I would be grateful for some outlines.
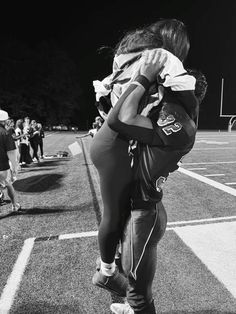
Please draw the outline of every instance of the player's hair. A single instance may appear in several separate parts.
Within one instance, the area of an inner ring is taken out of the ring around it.
[[[201,71],[194,69],[187,69],[188,74],[189,74],[195,77],[196,79],[195,91],[195,95],[197,98],[199,102],[200,105],[205,97],[207,90],[208,84],[205,76]]]
[[[148,26],[127,33],[116,46],[115,53],[118,54],[116,55],[142,51],[146,49],[163,48],[171,52],[183,62],[187,56],[190,46],[189,40],[186,27],[184,23],[178,20],[174,19],[159,19],[158,21]]]

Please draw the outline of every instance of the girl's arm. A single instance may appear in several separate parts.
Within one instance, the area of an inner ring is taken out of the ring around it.
[[[149,144],[153,144],[155,137],[156,145],[163,145],[161,138],[157,138],[153,128],[152,121],[147,117],[138,114],[138,107],[141,99],[145,92],[149,87],[151,82],[155,80],[158,74],[163,68],[166,58],[164,54],[160,52],[154,52],[145,57],[144,55],[143,65],[140,69],[140,75],[132,82],[124,93],[123,93],[110,113],[107,120],[110,127],[117,132],[125,136],[129,139],[137,140],[143,143]]]

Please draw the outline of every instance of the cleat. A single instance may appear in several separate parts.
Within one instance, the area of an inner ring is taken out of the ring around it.
[[[112,312],[112,313],[119,314],[134,314],[134,310],[131,308],[129,304],[128,304],[115,303],[111,304],[110,308]]]
[[[95,285],[99,287],[107,290],[119,296],[124,297],[126,296],[126,292],[128,284],[128,282],[126,278],[121,274],[119,272],[117,268],[116,267],[115,273],[111,276],[106,276],[101,273],[101,271],[96,271],[96,272],[93,277],[92,282]]]

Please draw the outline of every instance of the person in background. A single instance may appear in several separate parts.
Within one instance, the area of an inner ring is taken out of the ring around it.
[[[26,129],[25,127],[24,129],[24,124],[22,119],[20,119],[16,121],[16,127],[15,131],[16,137],[16,144],[18,148],[19,152],[19,163],[22,167],[23,166],[27,164],[30,164],[32,160],[29,154],[29,137],[28,133],[25,133]]]
[[[26,164],[28,164],[32,163],[32,159],[30,153],[30,144],[29,139],[32,131],[31,128],[30,123],[30,119],[28,116],[24,118],[23,127],[23,133],[24,133],[26,137],[24,138],[23,138],[25,142],[27,145],[27,153],[26,151],[27,160]]]
[[[5,127],[7,131],[13,138],[15,141],[15,124],[13,119],[8,119],[6,122],[6,123]]]
[[[43,159],[44,157],[43,144],[43,140],[45,137],[44,131],[41,123],[37,123],[37,126],[39,130],[39,142],[40,154],[40,158]]]
[[[92,129],[89,130],[88,134],[92,136],[93,137],[99,130],[102,126],[103,122],[103,119],[99,116],[98,115],[95,119],[95,120],[92,125]]]
[[[39,143],[40,139],[40,134],[39,129],[35,120],[32,120],[30,126],[30,137],[29,139],[31,147],[32,147],[33,153],[32,157],[33,161],[39,163],[38,150]]]
[[[95,119],[95,121],[92,126],[93,126],[94,129],[97,129],[97,131],[101,128],[103,121],[101,117],[99,116],[98,115]]]
[[[15,179],[17,174],[18,167],[17,156],[17,152],[15,143],[12,137],[5,128],[6,122],[9,118],[8,114],[5,110],[0,110],[0,188],[1,190],[5,188],[7,189],[7,192],[12,204],[11,209],[2,210],[0,213],[0,217],[3,217],[14,212],[19,211],[21,207],[19,203],[16,202],[16,198],[14,189],[12,183]],[[11,169],[10,167],[11,164]]]

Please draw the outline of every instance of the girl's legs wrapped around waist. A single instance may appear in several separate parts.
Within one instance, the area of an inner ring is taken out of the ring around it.
[[[150,205],[150,209],[133,209],[125,227],[122,245],[122,252],[121,256],[122,260],[122,267],[129,281],[129,286],[127,296],[128,301],[136,313],[148,313],[152,314],[155,313],[155,308],[153,304],[152,287],[153,279],[156,271],[157,257],[157,245],[164,234],[167,222],[167,216],[162,202]]]

